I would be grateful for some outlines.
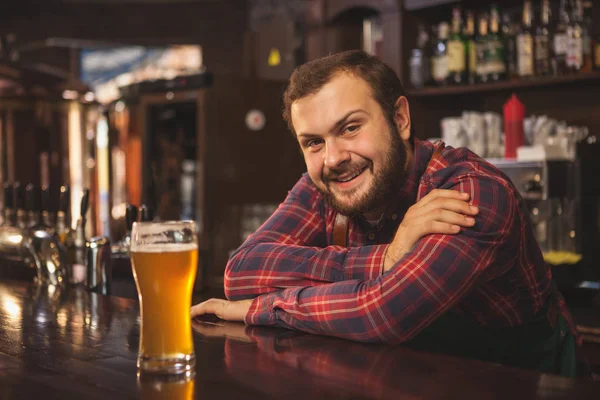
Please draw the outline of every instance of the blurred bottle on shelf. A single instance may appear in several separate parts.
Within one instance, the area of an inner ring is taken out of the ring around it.
[[[516,27],[509,14],[505,12],[502,17],[503,20],[502,27],[505,51],[505,57],[507,76],[508,79],[513,80],[518,79],[518,71],[517,62],[518,56],[516,42]]]
[[[518,70],[518,75],[520,79],[528,79],[534,77],[535,73],[534,68],[534,52],[533,39],[532,16],[532,6],[531,1],[526,0],[523,5],[522,22],[517,37],[517,53],[518,58],[517,62]]]
[[[567,28],[568,45],[567,46],[567,70],[572,73],[579,72],[583,67],[584,60],[583,57],[583,28],[582,24],[583,20],[582,11],[582,4],[580,0],[576,0],[570,18],[570,22]]]
[[[463,36],[465,39],[466,44],[467,64],[467,82],[470,84],[475,84],[477,80],[476,77],[477,57],[477,53],[475,31],[475,19],[473,11],[466,11],[465,16],[466,21],[464,27],[463,32]]]
[[[592,34],[593,36],[592,7],[592,1],[580,1],[581,5],[581,16],[582,34],[583,56],[583,64],[580,72],[588,72],[592,71],[594,66],[593,55]]]
[[[505,54],[504,43],[500,27],[500,15],[497,6],[492,6],[490,12],[490,21],[488,41],[488,47],[486,55],[486,61],[489,78],[490,81],[501,81],[506,79],[506,73]]]
[[[476,79],[478,83],[485,83],[489,81],[488,67],[487,63],[488,35],[488,18],[486,13],[479,15],[478,26],[478,30],[476,40],[477,65],[476,66]]]
[[[568,71],[567,66],[568,44],[568,29],[570,22],[569,8],[566,0],[561,0],[558,16],[558,20],[554,28],[553,45],[553,53],[552,64],[553,74],[558,76],[566,74]]]
[[[431,62],[432,77],[435,84],[441,86],[446,84],[449,72],[448,67],[448,57],[447,44],[449,32],[449,25],[445,22],[441,22],[438,27],[438,35],[436,40],[435,40]]]
[[[547,76],[552,74],[551,60],[550,31],[551,12],[549,0],[542,0],[540,15],[540,21],[536,28],[535,39],[535,70],[537,76]]]
[[[452,30],[447,42],[448,64],[448,83],[452,85],[462,85],[467,83],[467,61],[466,42],[462,35],[462,22],[461,9],[458,7],[454,7],[452,13]]]

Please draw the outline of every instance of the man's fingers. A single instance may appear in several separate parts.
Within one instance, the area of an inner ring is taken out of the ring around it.
[[[447,199],[455,199],[465,201],[469,200],[470,196],[468,193],[460,192],[456,190],[446,189],[434,189],[419,201],[416,205],[418,207],[422,207],[428,204],[432,201],[436,199],[442,198]]]
[[[429,234],[455,234],[460,232],[461,228],[459,225],[448,223],[436,221],[432,221],[429,225]]]
[[[227,301],[220,299],[210,299],[204,302],[203,302],[191,307],[191,318],[199,315],[210,314],[215,314],[217,317],[222,318],[222,312],[224,308]]]
[[[250,307],[252,300],[229,301],[227,300],[214,298],[191,307],[190,313],[192,318],[199,315],[208,314],[215,314],[218,318],[229,321],[243,321]]]
[[[460,213],[455,212],[442,209],[437,209],[427,215],[430,221],[434,221],[444,223],[458,225],[464,227],[472,227],[475,223],[475,219],[469,216],[466,216]]]
[[[478,207],[472,206],[466,201],[455,199],[439,198],[431,201],[426,205],[416,209],[413,212],[413,217],[420,217],[429,215],[429,214],[438,212],[441,210],[446,210],[462,214],[466,216],[472,216],[477,215],[479,211]]]

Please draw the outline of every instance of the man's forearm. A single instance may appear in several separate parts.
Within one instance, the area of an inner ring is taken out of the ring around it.
[[[369,280],[381,275],[385,245],[377,246],[368,246],[361,248],[343,248],[336,246],[330,246],[323,248],[289,244],[290,240],[263,240],[276,233],[264,233],[262,239],[245,245],[234,254],[228,263],[225,274],[225,293],[228,299],[235,300],[253,298],[260,294],[271,293],[285,288],[315,286],[351,279]]]

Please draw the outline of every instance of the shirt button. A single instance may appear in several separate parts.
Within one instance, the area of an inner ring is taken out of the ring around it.
[[[368,238],[370,240],[374,240],[375,238],[375,234],[373,233],[369,233]]]
[[[397,221],[398,215],[394,213],[395,214],[392,214],[391,218],[393,218],[391,219],[395,221],[396,219]]]

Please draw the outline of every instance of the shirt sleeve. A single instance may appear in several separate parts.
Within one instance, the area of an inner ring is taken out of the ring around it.
[[[295,287],[315,286],[352,279],[372,279],[381,274],[386,245],[381,245],[347,248],[336,246],[328,246],[327,230],[320,198],[310,182],[304,176],[293,189],[271,217],[253,234],[244,243],[232,256],[227,265],[224,277],[225,294],[228,299],[235,300],[253,298],[257,295]]]
[[[244,321],[249,324],[278,326],[365,342],[401,343],[411,338],[464,297],[479,283],[494,275],[494,268],[499,265],[502,270],[514,260],[520,233],[516,198],[513,192],[501,183],[491,178],[469,175],[459,177],[454,188],[471,194],[472,203],[480,208],[475,227],[463,230],[457,235],[430,235],[419,240],[413,250],[404,256],[392,269],[381,276],[370,280],[351,280],[314,287],[297,287],[258,297],[254,299]]]

